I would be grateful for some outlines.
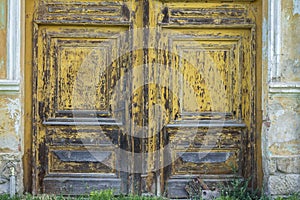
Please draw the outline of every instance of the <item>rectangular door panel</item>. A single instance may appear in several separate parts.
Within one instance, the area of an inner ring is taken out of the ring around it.
[[[49,176],[44,179],[44,183],[43,190],[46,193],[50,194],[71,195],[79,195],[88,194],[92,191],[97,191],[111,189],[113,188],[116,194],[118,194],[122,185],[120,179],[116,179],[114,176],[110,177],[99,176],[98,174],[85,174],[73,176],[73,174],[61,174],[59,177],[55,176]]]
[[[129,83],[120,78],[131,65],[128,53],[131,45],[129,34],[129,11],[126,4],[122,1],[117,2],[95,1],[36,1],[37,7],[33,21],[34,27],[34,66],[35,94],[34,98],[35,114],[34,130],[36,151],[35,158],[37,167],[33,170],[37,177],[34,187],[37,193],[43,193],[77,195],[87,194],[91,191],[112,188],[117,193],[127,193],[127,173],[120,171],[120,163],[126,164],[122,171],[127,167],[127,158],[121,158],[118,152],[120,148],[125,149],[127,142],[126,133],[121,130],[124,125],[124,114],[126,95],[124,88]]]
[[[242,116],[241,103],[242,105],[242,86],[248,77],[244,77],[244,73],[250,73],[246,66],[251,66],[251,55],[243,52],[251,52],[251,29],[210,29],[204,28],[200,29],[196,28],[187,28],[183,29],[179,28],[174,29],[170,28],[162,28],[163,41],[168,42],[162,45],[168,47],[170,59],[172,63],[171,68],[174,72],[171,76],[172,78],[169,83],[173,88],[172,93],[178,97],[178,101],[174,103],[173,113],[179,114],[182,118],[197,119],[209,118],[216,119],[215,115],[219,115],[224,119],[235,119],[240,120]]]
[[[118,101],[120,97],[112,93],[112,89],[118,91],[119,85],[114,85],[120,73],[120,49],[128,49],[128,44],[122,35],[129,28],[123,27],[85,27],[85,28],[70,26],[40,26],[38,32],[38,45],[43,48],[38,49],[39,65],[39,77],[43,77],[38,83],[40,88],[45,90],[43,94],[47,99],[43,104],[45,121],[57,119],[58,120],[70,117],[72,118],[89,117],[112,117],[110,110],[113,104],[116,106],[120,105]]]
[[[66,172],[83,173],[115,173],[115,162],[116,164],[115,153],[109,148],[95,148],[89,149],[91,148],[85,150],[81,148],[61,148],[53,147],[49,149],[50,154],[49,155],[49,162],[50,164],[49,169],[49,173],[62,173]]]
[[[39,7],[36,13],[35,21],[39,23],[76,24],[84,23],[87,24],[125,24],[129,24],[130,18],[130,12],[126,4],[122,0],[118,1],[96,0],[76,0],[72,1],[52,0],[39,1]]]
[[[187,151],[181,151],[175,150],[172,156],[174,160],[172,170],[173,168],[172,174],[184,175],[187,174],[208,174],[206,175],[215,174],[231,174],[235,173],[233,167],[239,168],[240,167],[238,163],[240,160],[240,152],[235,149],[229,149],[231,150],[225,149],[220,150],[218,149],[190,149]]]

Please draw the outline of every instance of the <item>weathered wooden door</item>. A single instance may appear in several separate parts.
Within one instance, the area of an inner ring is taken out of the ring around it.
[[[34,173],[34,192],[66,194],[79,194],[94,190],[112,188],[118,192],[153,193],[174,198],[187,198],[185,187],[191,179],[199,176],[210,186],[235,177],[252,177],[255,184],[256,176],[256,93],[256,71],[259,66],[260,0],[212,1],[149,0],[138,1],[130,0],[118,1],[70,0],[66,1],[50,0],[43,1],[35,0],[32,22],[33,28],[33,89],[34,117],[33,121]]]

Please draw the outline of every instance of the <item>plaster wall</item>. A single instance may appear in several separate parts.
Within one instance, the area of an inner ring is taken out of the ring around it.
[[[21,122],[21,109],[20,98],[19,94],[0,94],[0,156],[0,193],[9,193],[10,189],[10,179],[13,174],[16,179],[16,184],[17,192],[22,192],[22,182],[23,178],[22,171],[22,165],[21,158],[22,160],[21,140],[22,136],[20,124]]]
[[[268,31],[268,63],[268,78],[263,97],[264,99],[264,118],[262,138],[263,160],[265,190],[275,196],[283,196],[300,191],[300,33],[300,0],[269,0]]]
[[[21,17],[21,1],[9,0],[0,0],[0,17],[2,20],[2,24],[6,25],[1,27],[7,33],[0,38],[0,39],[4,45],[0,45],[1,50],[5,53],[1,57],[6,59],[5,66],[0,68],[0,73],[4,76],[0,76],[0,193],[21,192],[23,191],[23,167],[22,163],[23,147],[23,137],[24,133],[23,128],[23,117],[22,104],[23,100],[22,87],[22,82],[20,74],[21,62],[21,47],[20,43],[21,39]],[[11,188],[10,183],[16,181]]]

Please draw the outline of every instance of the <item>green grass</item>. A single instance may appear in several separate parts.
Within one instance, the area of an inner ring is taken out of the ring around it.
[[[264,192],[252,191],[248,189],[248,184],[249,180],[246,180],[236,179],[232,181],[226,186],[219,187],[221,188],[221,196],[215,200],[300,200],[300,192],[298,193],[287,195],[287,197],[273,197],[267,196]]]
[[[10,196],[6,194],[2,195],[0,195],[0,200],[162,200],[165,198],[159,197],[150,197],[131,195],[127,196],[123,195],[115,196],[113,190],[104,190],[100,191],[94,191],[90,193],[91,194],[87,196],[71,197],[60,196],[54,195],[45,195],[33,196],[29,194],[28,194],[21,196],[16,196],[12,198],[10,198]]]
[[[298,193],[287,195],[289,197],[276,197],[278,198],[268,196],[263,192],[253,191],[249,190],[248,187],[249,180],[246,180],[236,179],[232,181],[226,186],[219,187],[221,188],[221,196],[215,200],[274,200],[300,200],[300,193]]]
[[[300,194],[298,193],[299,194],[295,194],[288,196],[290,197],[282,197],[272,198],[268,196],[264,195],[263,196],[254,198],[256,200],[300,200]],[[238,198],[227,196],[222,196],[216,199],[217,200],[239,200]]]
[[[14,196],[12,199],[8,194],[0,195],[0,200],[161,200],[166,199],[161,197],[154,197],[136,196],[132,195],[128,196],[118,195],[120,196],[114,196],[113,190],[105,190],[101,191],[95,191],[91,192],[89,196],[69,197],[60,196],[52,195],[45,195],[33,196],[29,194],[24,195],[20,196]],[[221,196],[215,200],[272,200],[275,199],[265,195],[259,195],[255,191],[254,193],[247,190],[246,187],[247,181],[237,181],[239,180],[233,182],[229,185],[223,188],[221,192]],[[300,200],[300,193],[295,193],[297,194],[292,194],[288,197],[278,197],[274,200]],[[199,198],[192,198],[196,200],[202,200]]]
[[[93,200],[100,200],[104,199],[117,200],[161,200],[164,198],[156,197],[152,197],[136,196],[132,195],[126,196],[121,195],[117,196],[114,196],[114,194],[113,190],[105,190],[101,191],[94,191],[89,195],[88,199]]]

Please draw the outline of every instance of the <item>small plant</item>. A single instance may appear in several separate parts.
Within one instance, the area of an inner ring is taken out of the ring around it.
[[[162,198],[158,197],[149,197],[145,196],[131,195],[127,196],[123,195],[122,194],[118,196],[114,196],[114,191],[112,190],[102,190],[100,191],[95,191],[91,192],[91,193],[88,199],[93,200],[162,200]]]
[[[0,195],[0,200],[90,200],[147,200],[163,200],[166,198],[158,197],[153,197],[143,196],[131,195],[127,196],[123,195],[115,196],[113,190],[103,190],[101,191],[97,191],[91,192],[89,196],[72,197],[68,197],[52,195],[45,195],[45,194],[37,196],[33,196],[28,194],[21,196],[17,195],[11,198],[9,195],[5,194]],[[260,193],[255,192],[253,193],[247,190],[246,183],[249,181],[235,180],[230,184],[223,188],[221,196],[215,199],[216,200],[274,200],[300,200],[300,193],[293,194],[288,197],[281,197],[273,198],[265,194],[261,195],[257,195]],[[201,196],[193,199],[201,200]],[[234,188],[230,187],[228,186],[234,186]]]
[[[119,197],[116,199],[120,200],[118,199],[123,200],[163,200],[163,198],[159,197],[153,197],[143,196],[131,195],[127,197],[125,196],[123,196],[123,198]]]
[[[113,190],[102,190],[100,191],[92,191],[90,194],[90,198],[88,199],[93,200],[101,200],[116,199],[114,198],[114,194]]]
[[[10,200],[11,199],[9,195],[7,194],[3,194],[5,195],[0,195],[0,200]]]
[[[252,191],[248,190],[248,184],[249,180],[234,179],[234,180],[230,182],[227,186],[223,186],[223,188],[221,191],[221,196],[215,200],[274,200],[300,200],[300,193],[296,193],[288,196],[289,197],[281,197],[273,198],[269,196],[268,196],[262,192],[260,195],[260,193],[256,191]]]
[[[272,198],[268,196],[263,192],[262,192],[260,196],[259,200],[272,200]]]
[[[8,194],[4,194],[0,195],[0,200],[20,200],[20,197],[17,195],[13,197],[9,197],[11,196]]]
[[[224,186],[223,187],[221,190],[221,197],[217,198],[219,200],[252,200],[254,195],[248,190],[248,186],[249,180],[244,180],[236,178],[228,183],[228,185]]]
[[[293,194],[288,197],[279,197],[275,199],[277,200],[300,200],[300,192]]]
[[[289,197],[289,200],[299,200],[300,198],[300,192],[298,192]]]

